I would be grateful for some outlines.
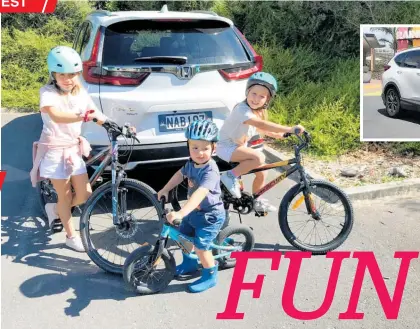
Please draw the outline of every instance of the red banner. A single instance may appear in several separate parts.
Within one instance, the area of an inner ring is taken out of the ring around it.
[[[0,10],[1,13],[53,13],[57,4],[57,0],[0,0],[1,5]]]
[[[0,171],[0,189],[1,191],[6,175],[6,171]]]

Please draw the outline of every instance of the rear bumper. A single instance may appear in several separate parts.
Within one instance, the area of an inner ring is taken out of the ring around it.
[[[181,167],[189,158],[189,154],[186,142],[177,142],[173,143],[152,144],[144,145],[134,145],[130,155],[130,148],[126,146],[119,146],[119,162],[125,165],[125,170],[129,171],[142,168],[143,169],[155,169],[171,167]],[[213,157],[215,161],[219,163],[220,170],[226,170],[231,169],[228,163],[222,160],[215,154]],[[92,145],[92,150],[91,155],[94,156],[102,150],[105,146],[96,146]],[[252,148],[262,151],[264,147],[262,143],[258,145],[252,146]],[[110,167],[106,167],[104,171],[110,171]],[[98,163],[92,166],[96,170]]]
[[[124,170],[128,171],[136,169],[137,167],[146,168],[151,168],[155,169],[160,167],[181,166],[189,157],[187,146],[187,142],[178,142],[174,143],[155,144],[143,145],[133,145],[131,155],[130,152],[131,147],[123,146],[119,146],[119,163],[126,165]],[[99,152],[105,146],[92,146],[92,154],[93,156]],[[104,170],[106,170],[106,171],[110,170],[110,166]]]

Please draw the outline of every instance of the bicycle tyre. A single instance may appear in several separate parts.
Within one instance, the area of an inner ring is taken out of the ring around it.
[[[298,241],[289,226],[287,215],[291,203],[294,198],[306,188],[299,183],[292,187],[284,196],[280,205],[278,218],[281,231],[284,236],[289,243],[296,248],[302,251],[309,251],[316,255],[322,255],[337,248],[344,243],[350,233],[351,233],[354,221],[354,211],[350,200],[346,193],[338,187],[330,182],[319,180],[309,180],[309,186],[315,186],[324,188],[334,193],[339,198],[343,205],[345,210],[345,222],[341,231],[333,240],[328,243],[319,246],[302,243]]]
[[[216,244],[222,245],[228,237],[234,234],[241,234],[245,236],[245,243],[244,247],[242,251],[248,252],[253,250],[255,242],[254,232],[247,226],[241,224],[232,225],[227,227],[220,231],[219,235],[216,239]],[[236,258],[231,258],[223,257],[218,259],[219,265],[222,269],[226,269],[233,268],[236,264]],[[223,250],[215,249],[215,254],[217,255],[224,252]]]
[[[80,217],[80,234],[83,245],[89,257],[98,267],[107,272],[121,275],[123,272],[123,265],[115,264],[101,257],[101,256],[95,248],[90,238],[90,231],[89,226],[90,213],[92,210],[92,206],[98,202],[101,197],[112,191],[112,182],[110,181],[97,188],[88,200],[83,208],[82,214]],[[160,224],[160,230],[161,228],[161,219],[163,212],[160,204],[157,199],[155,191],[151,187],[144,183],[133,179],[122,179],[119,187],[124,187],[131,188],[142,194],[150,201],[157,212]],[[160,231],[155,233],[159,235]]]
[[[156,285],[152,285],[147,277],[146,283],[138,284],[133,276],[136,271],[135,266],[137,262],[144,258],[149,256],[155,251],[155,247],[150,245],[141,247],[132,252],[127,258],[124,264],[123,273],[123,277],[125,284],[130,290],[143,295],[147,295],[157,293],[165,289],[174,278],[176,270],[176,263],[172,254],[165,248],[162,253],[161,257],[165,266],[165,271],[161,281]],[[143,269],[146,265],[151,266],[148,262],[142,265]],[[146,275],[150,275],[147,271],[151,269],[145,268]]]

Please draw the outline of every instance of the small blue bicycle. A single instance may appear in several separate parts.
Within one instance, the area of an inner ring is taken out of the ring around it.
[[[157,293],[165,289],[174,278],[176,271],[176,263],[172,254],[167,248],[168,240],[171,239],[178,245],[185,254],[194,259],[199,259],[193,249],[193,238],[180,233],[178,228],[180,223],[178,220],[171,224],[166,220],[167,208],[162,214],[163,227],[160,235],[155,245],[143,245],[132,252],[127,258],[124,264],[123,275],[125,284],[132,290],[140,294],[144,295]],[[212,245],[213,255],[218,262],[221,269],[231,268],[236,265],[236,259],[230,257],[232,252],[237,251],[251,251],[254,247],[254,236],[253,232],[249,227],[241,224],[226,227],[220,231]],[[163,196],[161,200],[162,209],[164,209],[165,201]]]

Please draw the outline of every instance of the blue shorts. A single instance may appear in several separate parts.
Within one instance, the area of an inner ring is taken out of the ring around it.
[[[187,216],[183,219],[179,228],[179,231],[183,234],[194,238],[194,246],[201,250],[211,250],[210,246],[211,244],[218,234],[225,220],[226,215],[224,211],[218,211],[205,213],[200,211],[193,211]]]

